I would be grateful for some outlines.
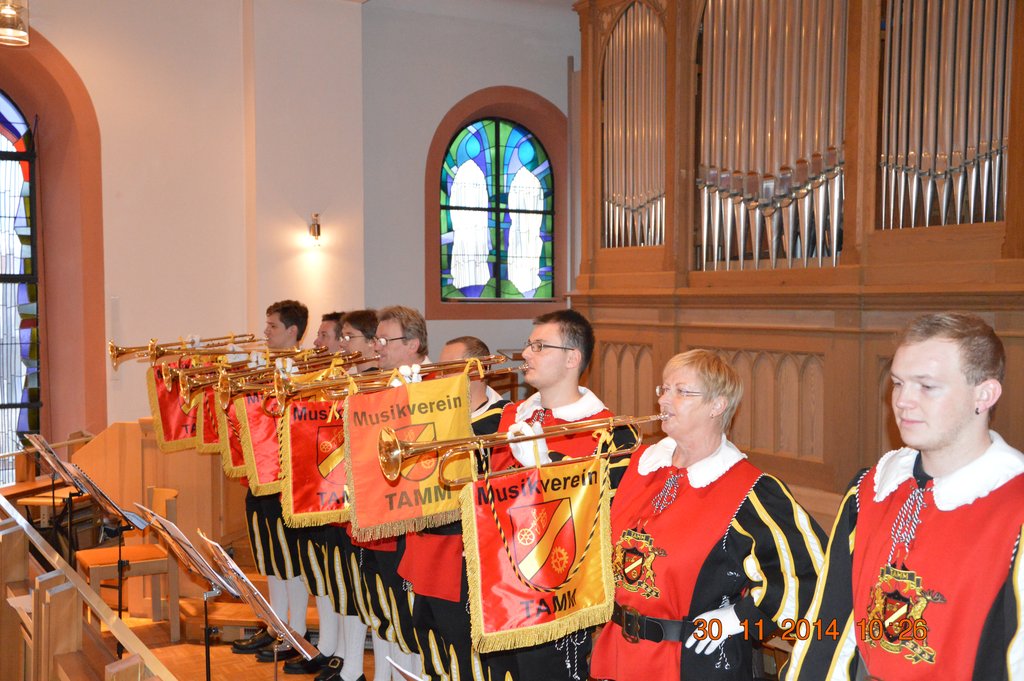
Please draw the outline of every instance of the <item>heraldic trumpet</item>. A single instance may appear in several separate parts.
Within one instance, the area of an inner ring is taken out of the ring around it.
[[[508,437],[506,433],[496,433],[444,441],[414,442],[400,440],[392,428],[385,428],[380,432],[378,442],[378,457],[383,474],[390,481],[396,481],[405,462],[413,458],[436,451],[443,453],[439,462],[439,478],[444,485],[453,488],[472,482],[472,478],[448,479],[444,473],[444,469],[450,459],[497,446],[584,433],[598,434],[603,431],[610,431],[619,427],[635,428],[640,425],[665,420],[663,413],[646,416],[621,416],[593,419],[545,428],[537,434]],[[633,447],[616,451],[620,455],[630,454],[638,448],[642,441],[638,436],[637,442]],[[603,455],[604,451],[597,451],[594,455]],[[553,462],[545,465],[556,465],[561,462]],[[500,476],[501,472],[490,476]]]
[[[232,344],[249,344],[259,342],[254,333],[245,333],[206,338],[200,338],[193,341],[182,339],[173,342],[157,343],[156,339],[151,339],[147,345],[133,346],[118,346],[111,340],[108,344],[108,352],[114,369],[118,368],[120,363],[128,359],[136,359],[147,358],[153,361],[167,355],[184,354],[191,352],[201,352],[207,350],[216,350],[222,353],[226,352],[223,347]]]
[[[285,405],[290,400],[311,396],[322,397],[329,400],[340,400],[346,397],[354,385],[359,391],[380,390],[392,387],[392,376],[389,371],[371,374],[295,384],[289,377],[278,374],[273,377],[273,385],[264,387],[263,410],[268,415],[278,419],[284,415]],[[470,370],[470,377],[480,380],[518,371],[519,367],[483,370],[484,366],[506,362],[508,358],[502,355],[491,355],[482,357],[412,366],[408,375],[417,373],[429,380]]]

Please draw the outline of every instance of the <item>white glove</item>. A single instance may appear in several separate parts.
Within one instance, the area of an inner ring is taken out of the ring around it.
[[[250,353],[248,367],[252,369],[256,369],[264,367],[268,364],[265,356],[258,352],[254,351]]]
[[[422,382],[422,377],[420,374],[421,366],[417,363],[412,365],[403,365],[399,367],[399,373],[405,378],[408,383]]]
[[[541,438],[535,440],[509,444],[513,456],[522,466],[533,467],[538,463],[545,464],[551,461],[545,439]],[[518,436],[540,434],[543,430],[543,426],[539,423],[531,427],[527,422],[516,422],[511,425],[506,433],[509,439]]]
[[[694,647],[694,653],[710,655],[721,646],[728,637],[742,632],[743,628],[736,614],[734,605],[728,605],[723,607],[703,613],[694,619],[693,621],[704,620],[707,626],[700,626],[685,642],[686,648]]]
[[[275,359],[275,365],[278,371],[284,374],[298,374],[298,367],[296,366],[292,357],[280,357]]]
[[[189,347],[194,348],[199,347],[202,340],[200,336],[196,334],[188,334],[182,339],[185,344]]]

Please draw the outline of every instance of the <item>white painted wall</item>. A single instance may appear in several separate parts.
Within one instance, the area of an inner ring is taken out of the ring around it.
[[[567,7],[503,0],[372,0],[365,4],[340,0],[179,0],[172,3],[131,0],[32,0],[31,22],[72,63],[92,97],[101,130],[107,335],[122,344],[142,344],[152,337],[170,340],[187,333],[262,332],[265,305],[282,298],[299,298],[310,307],[313,329],[324,311],[400,303],[423,309],[423,178],[425,155],[436,125],[454,103],[478,89],[499,84],[529,88],[566,110],[566,58],[579,50],[577,16]],[[471,332],[494,347],[517,347],[530,331],[526,320],[486,322],[429,322],[435,356],[444,339]],[[148,415],[141,364],[127,364],[117,372],[108,371],[107,402],[110,422]],[[312,212],[320,212],[323,231],[320,248],[309,247],[304,229]]]
[[[566,2],[560,9],[536,3],[500,0],[370,0],[363,9],[365,135],[365,260],[367,305],[378,307],[396,303],[424,309],[423,189],[426,155],[437,125],[454,104],[479,89],[501,85],[519,86],[537,93],[567,112],[567,58],[579,55],[579,19]],[[519,348],[530,333],[529,320],[427,321],[433,356],[437,355],[445,339],[468,334],[479,336],[493,348]]]
[[[337,0],[289,0],[286,13],[272,0],[141,2],[134,0],[33,0],[31,22],[74,66],[92,97],[100,125],[102,149],[105,278],[108,335],[122,344],[145,343],[151,336],[170,340],[187,333],[262,332],[266,304],[283,297],[303,299],[317,320],[324,311],[362,305],[362,182],[361,5]],[[108,420],[131,420],[148,413],[141,365],[129,364],[108,376]],[[313,211],[321,212],[325,238],[318,249],[306,244],[304,229]]]

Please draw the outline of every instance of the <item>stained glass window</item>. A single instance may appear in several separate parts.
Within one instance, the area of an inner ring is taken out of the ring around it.
[[[0,92],[0,451],[7,452],[21,449],[21,434],[38,432],[40,403],[39,368],[38,287],[34,214],[34,181],[35,157],[31,131],[22,114],[5,93]]]
[[[441,296],[443,301],[478,300],[549,300],[554,297],[553,278],[554,186],[550,161],[542,143],[526,128],[508,120],[489,118],[471,123],[456,134],[448,146],[440,176],[440,219]]]

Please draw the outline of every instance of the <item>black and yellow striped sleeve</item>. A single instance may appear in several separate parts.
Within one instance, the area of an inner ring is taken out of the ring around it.
[[[857,490],[864,473],[848,491],[842,502],[829,539],[824,564],[811,600],[801,616],[810,622],[821,622],[822,631],[828,631],[834,621],[835,636],[808,637],[795,643],[793,652],[780,677],[786,681],[850,681],[856,677],[858,661],[853,610],[852,577],[852,563],[858,510]]]
[[[797,619],[811,601],[818,575],[824,561],[824,533],[816,522],[794,498],[786,486],[773,476],[763,475],[753,487],[731,522],[731,535],[746,546],[746,556],[742,563],[750,589],[736,604],[736,613],[740,620],[766,634],[774,630],[784,621]]]
[[[612,445],[610,449],[609,470],[610,484],[613,495],[629,466],[631,458],[631,451],[638,446],[638,431],[628,426],[619,426],[613,430]]]
[[[1024,530],[1023,526],[1018,534],[1011,559],[1009,574],[987,616],[978,645],[978,653],[971,679],[975,681],[1002,679],[1009,681],[1024,681],[1024,551],[1021,546]]]

